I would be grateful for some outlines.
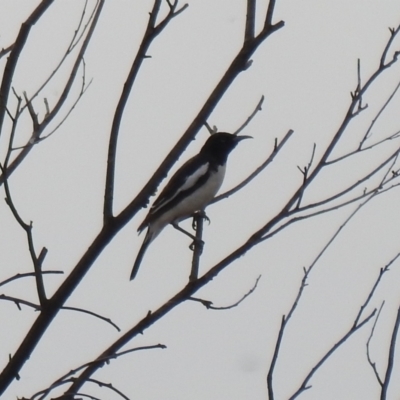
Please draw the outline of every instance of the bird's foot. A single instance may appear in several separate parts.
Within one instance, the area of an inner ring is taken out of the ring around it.
[[[189,248],[192,252],[193,251],[196,249],[197,246],[199,248],[200,254],[202,253],[205,242],[202,240],[197,238],[196,237],[190,245]]]
[[[208,222],[209,225],[211,223],[210,219],[206,214],[204,210],[196,212],[193,216],[192,224],[192,228],[195,230],[197,230],[196,216],[203,219]]]

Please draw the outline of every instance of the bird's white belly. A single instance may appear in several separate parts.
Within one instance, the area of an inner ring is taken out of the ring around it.
[[[179,207],[174,207],[159,219],[165,220],[167,224],[171,221],[178,222],[190,216],[196,211],[203,210],[215,196],[222,184],[225,173],[225,166],[219,166],[218,170],[212,173],[207,182],[179,203]]]

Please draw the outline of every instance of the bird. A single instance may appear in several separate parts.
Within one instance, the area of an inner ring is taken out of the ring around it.
[[[195,237],[179,227],[178,223],[191,216],[197,211],[204,211],[205,207],[212,201],[222,184],[225,174],[227,157],[240,141],[253,137],[233,134],[224,132],[215,132],[206,141],[199,153],[184,163],[171,178],[151,207],[147,215],[138,228],[139,235],[147,227],[146,235],[138,253],[130,277],[130,281],[135,278],[146,251],[150,244],[169,223],[177,229],[193,238]]]

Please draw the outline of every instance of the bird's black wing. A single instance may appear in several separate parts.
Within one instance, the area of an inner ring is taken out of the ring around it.
[[[171,178],[166,186],[155,201],[150,210],[147,216],[138,229],[139,232],[143,230],[151,221],[158,214],[178,203],[183,192],[192,192],[199,183],[204,181],[209,174],[209,165],[199,153],[182,165]]]

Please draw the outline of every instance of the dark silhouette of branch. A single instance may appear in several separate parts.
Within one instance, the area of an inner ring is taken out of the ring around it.
[[[116,112],[110,136],[106,184],[104,200],[104,221],[103,226],[88,249],[53,296],[48,300],[20,346],[0,376],[0,394],[4,391],[10,383],[18,374],[25,361],[29,357],[45,331],[94,262],[111,240],[139,210],[147,204],[149,199],[169,170],[206,122],[216,105],[229,87],[239,74],[249,68],[252,55],[267,37],[283,26],[283,22],[272,24],[275,1],[270,0],[265,18],[265,22],[261,32],[250,40],[246,40],[217,86],[206,101],[196,117],[154,174],[140,192],[120,214],[113,216],[114,170],[118,132],[126,101],[130,94],[134,79],[130,88],[125,86]],[[191,299],[195,293],[235,260],[257,244],[279,231],[279,225],[289,216],[293,216],[295,212],[304,212],[306,207],[294,211],[294,206],[299,202],[304,192],[318,174],[327,164],[348,124],[360,111],[361,98],[372,82],[377,79],[382,71],[380,70],[372,75],[363,87],[358,87],[354,94],[344,120],[339,129],[312,171],[308,171],[303,182],[279,213],[260,230],[254,233],[245,243],[200,277],[196,273],[187,285],[163,305],[153,312],[149,313],[116,341],[92,363],[88,363],[79,376],[68,382],[72,384],[66,393],[76,393],[107,360],[114,357],[118,350],[181,303]],[[177,10],[178,1],[167,2],[171,10],[164,19],[157,24],[158,11],[150,16],[149,24],[153,17],[153,30],[162,29],[168,24],[171,13],[173,17],[183,10],[185,6]],[[338,206],[331,206],[330,208],[311,213],[314,216]],[[290,223],[310,217],[309,215],[291,219]],[[383,70],[395,62],[395,57],[381,68]],[[372,197],[376,192],[364,193],[362,198]],[[141,53],[140,63],[149,56],[145,52]],[[284,141],[274,147],[273,157]],[[160,0],[155,0],[153,10],[160,6]],[[384,166],[392,161],[386,159]],[[40,139],[41,131],[35,140]],[[366,318],[357,327],[366,322]],[[122,100],[125,93],[126,99]]]
[[[14,355],[0,375],[0,395],[4,391],[17,375],[26,360],[30,355],[51,322],[70,295],[74,290],[99,255],[116,234],[132,217],[142,207],[146,204],[150,195],[155,192],[156,188],[176,160],[196,134],[230,85],[240,73],[246,69],[248,60],[261,43],[271,34],[283,26],[283,21],[267,28],[252,41],[247,42],[242,48],[232,62],[227,71],[211,94],[195,119],[155,173],[136,198],[117,216],[108,220],[85,253],[75,267],[43,309]],[[78,381],[73,385],[82,385],[84,381]],[[199,285],[203,285],[207,282],[202,280]],[[97,368],[88,368],[88,372]],[[97,21],[95,16],[92,26]],[[191,290],[196,286],[190,286]]]
[[[391,35],[382,53],[382,55],[380,61],[380,69],[386,68],[387,67],[397,60],[398,52],[395,52],[392,59],[388,62],[387,61],[387,56],[393,42],[400,30],[400,25],[396,28],[389,28],[390,34]]]
[[[10,208],[15,218],[21,227],[25,230],[27,237],[28,245],[30,254],[33,264],[35,272],[36,285],[38,293],[39,303],[43,306],[47,300],[45,292],[43,278],[41,269],[44,258],[47,252],[47,248],[43,248],[38,258],[36,254],[33,241],[32,227],[32,223],[28,224],[25,223],[20,216],[12,200],[8,184],[7,177],[4,181],[4,186],[6,194],[6,201]],[[0,164],[0,169],[5,177],[7,173],[4,169]]]
[[[255,178],[275,159],[276,155],[280,152],[283,147],[293,134],[293,130],[289,130],[283,138],[278,144],[276,140],[275,141],[274,149],[268,158],[257,168],[245,179],[239,184],[233,188],[215,197],[210,204],[215,203],[229,197],[244,187],[248,184]]]
[[[122,398],[126,400],[130,400],[128,397],[119,390],[112,385],[112,383],[106,383],[96,379],[91,378],[87,381],[93,383],[94,383],[101,387],[105,387],[116,393]]]
[[[54,382],[47,388],[36,393],[32,396],[30,400],[41,400],[45,398],[51,391],[58,387],[69,383],[73,383],[75,378],[74,377],[78,372],[86,368],[92,364],[92,362],[82,364],[82,365],[70,371],[58,379]],[[108,364],[111,360],[116,359],[124,355],[143,350],[161,349],[165,349],[167,347],[162,344],[156,344],[158,345],[143,346],[130,349],[117,353],[96,362],[101,362],[103,365],[107,363]],[[64,396],[59,397],[56,399],[71,399],[70,392]]]
[[[204,212],[197,212],[193,217],[192,227],[195,231],[195,235],[196,239],[191,246],[193,251],[191,270],[189,278],[189,281],[193,281],[198,278],[200,259],[203,249],[204,243],[202,239],[203,229],[203,221],[207,218]]]
[[[367,139],[371,138],[371,133],[372,129],[381,116],[382,114],[393,99],[400,87],[400,81],[396,86],[395,88],[388,97],[383,105],[379,110],[374,118],[372,119],[370,124],[365,134],[360,143],[358,148],[359,150],[364,149],[363,146]]]
[[[255,29],[256,7],[256,0],[247,0],[247,6],[246,21],[244,39],[245,42],[249,40],[253,40],[255,35]]]
[[[99,0],[97,0],[96,4],[92,11],[91,15],[89,17],[87,22],[81,31],[81,29],[84,19],[86,13],[88,0],[85,0],[85,3],[83,7],[77,27],[74,32],[65,52],[64,53],[57,65],[40,86],[29,99],[26,96],[26,103],[22,110],[26,107],[32,107],[32,102],[43,90],[57,73],[65,62],[68,57],[76,47],[79,43],[92,22],[95,15],[96,10],[99,5]],[[33,131],[36,131],[35,127]]]
[[[234,303],[228,306],[221,306],[219,307],[213,306],[213,302],[211,301],[206,300],[194,297],[190,297],[189,300],[199,302],[204,305],[207,309],[218,310],[226,310],[234,308],[241,304],[243,301],[255,291],[258,285],[258,283],[261,277],[261,274],[256,280],[256,281],[252,288],[237,301]]]
[[[270,229],[273,226],[285,217],[290,209],[297,199],[299,193],[299,189],[292,197],[280,213],[260,230],[250,237],[246,243],[228,256],[195,281],[191,282],[164,305],[154,312],[150,313],[128,332],[124,335],[108,349],[107,349],[103,355],[113,351],[126,343],[167,313],[182,301],[184,301],[213,278],[228,265],[240,256],[256,245]],[[360,90],[360,93],[353,98],[350,105],[343,122],[314,169],[310,174],[307,183],[309,185],[311,181],[315,178],[324,165],[343,133],[349,122],[358,112],[355,108],[358,100],[357,98],[363,94],[375,79],[380,75],[381,70],[378,74],[376,71]],[[131,212],[134,204],[140,200],[141,193],[151,186],[152,179],[148,184],[131,204],[117,216],[113,219],[116,224],[127,213]],[[80,387],[89,376],[94,372],[94,368],[88,368],[80,377],[77,381],[75,387]],[[242,67],[246,68],[247,62]],[[153,194],[154,190],[148,192]]]
[[[50,110],[48,112],[36,131],[33,131],[31,137],[24,146],[20,147],[21,151],[19,153],[8,166],[7,171],[9,177],[26,157],[32,149],[40,140],[42,133],[58,114],[68,97],[76,78],[77,73],[82,62],[85,53],[95,30],[103,8],[104,0],[98,0],[95,13],[87,33],[70,73],[69,77],[59,98],[54,107]],[[0,175],[0,185],[4,183],[4,177]],[[1,97],[0,99],[0,131],[1,127]],[[55,0],[45,2],[44,0],[42,3],[50,3]]]
[[[316,148],[316,144],[314,142],[312,153],[308,165],[303,167],[304,168],[297,167],[303,176],[303,186],[305,189],[304,185],[306,184],[308,177],[309,172],[311,168],[312,164],[314,160],[315,152]],[[299,194],[298,200],[296,205],[295,208],[298,209],[300,208],[301,202],[303,198],[304,190],[302,190]]]
[[[3,77],[0,88],[0,136],[2,131],[6,109],[7,107],[8,99],[15,70],[21,53],[29,36],[31,29],[43,15],[55,0],[42,0],[26,21],[22,24],[19,32],[10,52],[4,71]]]
[[[394,359],[396,347],[396,342],[400,325],[400,307],[399,307],[392,334],[389,351],[387,368],[386,371],[385,376],[382,387],[381,393],[380,400],[387,400],[387,394],[389,387],[390,380],[391,378],[394,365]]]
[[[169,2],[170,10],[166,17],[161,22],[157,24],[157,19],[161,6],[162,0],[155,0],[152,11],[150,12],[147,26],[136,56],[134,60],[124,86],[115,112],[110,135],[108,151],[106,178],[104,201],[104,210],[103,212],[104,222],[107,222],[113,215],[113,197],[114,191],[115,169],[117,144],[120,126],[125,108],[137,76],[144,60],[148,57],[147,53],[150,46],[155,39],[163,30],[173,18],[183,11],[188,6],[186,5],[176,11],[178,1],[174,1],[173,5]]]
[[[30,272],[28,273],[19,273],[15,275],[0,282],[0,287],[5,285],[15,280],[27,277],[35,277],[35,273],[34,272]],[[52,270],[48,270],[46,271],[42,271],[42,275],[49,274],[64,274],[64,272],[62,271]]]
[[[114,327],[119,333],[121,330],[111,319],[103,316],[97,313],[81,308],[66,306],[64,306],[60,309],[64,310],[68,310],[75,311],[88,314],[100,319],[108,323]]]
[[[307,285],[307,280],[310,273],[312,269],[312,265],[308,269],[304,268],[304,275],[301,281],[298,292],[294,301],[287,315],[288,316],[283,315],[281,320],[281,324],[275,346],[273,355],[268,372],[267,376],[267,380],[268,400],[274,400],[273,376],[281,347],[283,337],[287,324],[291,318],[296,309],[301,298],[304,290]]]
[[[281,346],[284,333],[287,325],[291,317],[295,311],[302,296],[304,290],[307,285],[307,281],[309,276],[316,264],[347,224],[352,220],[355,215],[370,199],[369,197],[365,202],[360,204],[348,217],[340,227],[336,231],[318,254],[308,268],[304,268],[304,274],[297,295],[287,316],[282,316],[282,320],[275,347],[274,352],[267,377],[268,399],[270,400],[274,400],[273,381],[273,375]],[[382,269],[377,279],[369,292],[365,301],[361,307],[354,321],[352,329],[355,329],[362,324],[361,317],[365,309],[369,303],[379,284],[383,275],[400,255],[399,253]],[[303,391],[309,387],[304,386]]]
[[[283,20],[265,30],[252,40],[244,44],[207,100],[197,115],[173,148],[134,200],[117,216],[113,219],[113,224],[124,224],[136,214],[140,208],[145,207],[148,203],[149,197],[155,193],[159,184],[167,175],[170,169],[196,135],[229,87],[239,74],[248,68],[248,61],[252,55],[267,37],[284,26]]]
[[[398,253],[395,257],[390,260],[385,266],[384,268],[381,268],[378,276],[375,282],[366,299],[366,300],[360,308],[359,312],[355,320],[355,324],[358,324],[361,317],[361,316],[366,308],[369,304],[376,290],[379,285],[384,274],[390,270],[390,266],[400,257],[400,253]]]
[[[262,105],[264,101],[264,95],[262,95],[254,110],[246,120],[233,134],[237,135],[248,125],[258,112],[262,110]]]
[[[10,52],[11,52],[14,46],[14,43],[5,48],[2,48],[0,51],[0,59],[4,56],[8,54]]]
[[[383,382],[380,377],[376,367],[376,363],[372,361],[370,354],[370,344],[374,334],[377,322],[378,322],[380,315],[381,312],[385,303],[385,301],[383,301],[379,309],[375,319],[368,339],[366,345],[366,353],[368,362],[371,367],[378,382],[381,387],[383,386]]]
[[[9,296],[4,294],[0,294],[0,300],[10,301],[15,303],[19,310],[21,310],[20,304],[21,305],[22,304],[26,306],[30,307],[36,310],[36,311],[40,311],[41,310],[41,306],[32,302],[19,298],[13,296]]]
[[[65,115],[55,127],[50,132],[45,135],[41,135],[41,137],[37,139],[36,143],[37,143],[46,139],[55,133],[60,127],[67,119],[78,104],[79,102],[90,86],[93,80],[91,79],[87,84],[86,81],[85,62],[83,58],[82,61],[82,65],[83,69],[82,74],[82,80],[81,89],[77,97],[73,103],[69,108]]]
[[[304,380],[299,388],[288,400],[293,400],[296,398],[306,390],[310,389],[312,385],[309,385],[309,382],[313,376],[319,369],[335,352],[339,347],[343,344],[355,333],[367,323],[369,322],[371,318],[375,315],[377,310],[375,309],[356,326],[353,325],[349,331],[336,343],[334,344],[316,364],[311,370]]]
[[[302,383],[299,388],[288,400],[293,400],[298,397],[301,393],[310,388],[309,381],[315,373],[336,350],[351,336],[371,319],[375,315],[377,310],[375,309],[366,317],[362,319],[363,314],[378,286],[381,281],[382,276],[389,270],[389,268],[400,255],[399,253],[381,270],[377,279],[374,283],[354,320],[354,323],[344,336],[334,345],[325,354],[311,370]],[[300,286],[298,294],[288,315],[288,317],[283,316],[281,326],[276,344],[273,358],[267,380],[268,384],[269,400],[273,400],[274,396],[272,386],[272,376],[279,351],[284,331],[288,321],[296,308],[306,285],[306,281],[313,267],[326,249],[326,246],[318,255],[308,269],[305,269],[305,273]],[[337,236],[338,230],[332,237],[330,243]],[[346,221],[347,224],[354,215],[354,212]]]

